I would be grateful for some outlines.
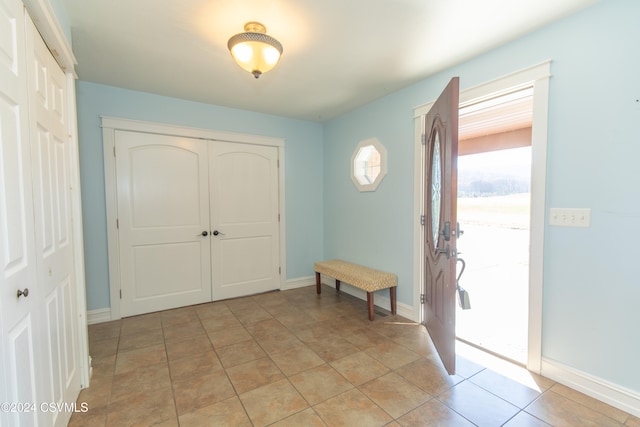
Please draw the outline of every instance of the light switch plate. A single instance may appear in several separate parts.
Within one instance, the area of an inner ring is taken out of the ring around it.
[[[549,221],[550,225],[569,227],[590,227],[590,208],[550,208],[550,219]]]

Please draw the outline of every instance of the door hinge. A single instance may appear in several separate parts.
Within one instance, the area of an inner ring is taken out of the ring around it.
[[[119,291],[120,297],[121,300],[122,298],[122,290]]]
[[[420,302],[421,304],[425,304],[425,294],[423,293],[421,294],[420,295]]]
[[[279,275],[281,275],[281,267],[279,267]]]
[[[425,225],[426,218],[425,220],[425,215],[421,215],[420,221],[421,225],[425,226],[423,225]]]
[[[421,137],[421,143],[424,145],[426,145],[426,134],[422,134]]]
[[[113,150],[113,156],[116,157],[116,148],[114,145]]]
[[[278,222],[280,222],[280,215],[278,212]]]
[[[119,229],[119,220],[120,219],[116,218],[116,228]]]
[[[280,166],[280,163],[278,158],[277,160],[277,168],[281,167]]]

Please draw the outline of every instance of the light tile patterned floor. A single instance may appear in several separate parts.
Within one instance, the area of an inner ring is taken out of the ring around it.
[[[71,426],[282,426],[587,426],[640,426],[640,419],[556,383],[495,359],[477,359],[472,350],[463,346],[458,354],[456,375],[446,375],[424,328],[398,316],[391,316],[378,310],[375,321],[368,322],[366,303],[327,287],[318,297],[313,286],[170,310],[89,326],[90,352],[93,358],[93,375],[91,387],[82,391],[77,402],[88,402],[90,412],[73,414]]]

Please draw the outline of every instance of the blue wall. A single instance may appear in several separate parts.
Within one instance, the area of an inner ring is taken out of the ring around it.
[[[325,259],[341,258],[379,269],[396,273],[398,277],[397,301],[413,306],[413,184],[414,130],[413,109],[418,103],[408,103],[404,91],[386,97],[379,101],[325,124],[324,165],[323,175],[324,183],[324,199]],[[350,177],[350,162],[352,155],[360,141],[375,136],[387,151],[387,174],[374,192],[359,192]]]
[[[100,116],[106,116],[171,124],[284,138],[285,142],[286,243],[287,278],[297,278],[313,275],[313,262],[322,258],[323,233],[322,212],[322,126],[318,124],[181,100],[85,82],[79,80],[76,85],[77,97],[78,126],[83,215],[87,296],[88,311],[109,307],[109,289],[102,133]]]
[[[64,7],[61,3],[61,0],[49,0],[55,14],[60,27],[68,41],[71,41],[71,30],[69,17]]]
[[[398,301],[413,305],[412,269],[413,265],[413,108],[435,99],[452,76],[460,76],[462,90],[549,59],[553,61],[550,88],[546,207],[591,207],[591,227],[584,230],[545,226],[543,325],[543,356],[640,393],[640,370],[636,366],[640,349],[640,336],[637,328],[640,323],[640,281],[634,268],[638,251],[635,240],[640,236],[640,178],[637,164],[640,157],[640,57],[636,49],[640,38],[640,2],[633,0],[607,0],[517,40],[329,122],[324,125],[324,258],[343,256],[399,273]],[[358,141],[376,136],[388,151],[388,174],[375,193],[358,193],[349,177],[349,160]]]

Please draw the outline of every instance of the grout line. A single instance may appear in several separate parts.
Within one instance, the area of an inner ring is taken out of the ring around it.
[[[288,327],[277,315],[280,304],[274,304],[261,307],[270,317],[269,319],[263,319],[246,324],[241,321],[237,313],[242,314],[248,309],[250,310],[253,303],[261,305],[260,296],[265,294],[255,296],[249,297],[247,305],[240,303],[235,303],[235,313],[227,302],[218,301],[212,304],[222,304],[226,309],[225,314],[231,314],[238,323],[251,338],[251,339],[261,350],[264,354],[264,358],[268,359],[277,369],[279,373],[305,402],[308,406],[275,422],[282,421],[301,413],[310,408],[317,417],[324,422],[324,420],[315,408],[319,405],[354,389],[361,393],[365,398],[393,420],[397,422],[398,419],[417,409],[428,402],[436,402],[467,420],[467,418],[445,403],[442,399],[443,394],[466,382],[495,397],[496,397],[518,409],[518,411],[503,423],[509,422],[523,413],[534,418],[539,419],[539,418],[525,410],[544,396],[550,396],[547,392],[551,391],[583,407],[589,408],[585,403],[566,395],[553,390],[555,383],[548,388],[542,389],[534,399],[525,404],[516,404],[475,383],[472,379],[473,378],[488,370],[505,377],[512,381],[517,381],[504,374],[500,370],[489,368],[485,360],[480,363],[476,362],[474,358],[467,355],[458,355],[461,357],[482,368],[466,377],[459,376],[463,379],[455,384],[448,386],[434,395],[430,393],[421,386],[408,381],[430,396],[430,398],[395,418],[363,391],[362,387],[390,373],[397,373],[397,370],[413,362],[409,363],[393,369],[371,355],[374,359],[386,367],[388,371],[360,385],[356,385],[351,382],[340,372],[335,369],[330,362],[321,357],[308,345],[309,340],[305,341],[300,338],[299,334],[304,331],[308,331],[307,327],[312,328],[317,325],[324,329],[333,324],[331,319],[318,320],[320,319],[309,315],[313,320],[308,325],[304,324],[290,323]],[[255,334],[255,330],[250,328],[251,325],[256,325],[267,320],[274,320],[285,330],[301,342],[304,347],[320,357],[323,363],[320,365],[304,369],[291,375],[287,375],[271,356],[277,354],[288,350],[285,349],[272,354],[266,351],[264,344],[260,342]],[[318,368],[320,366],[326,366],[332,369],[352,387],[347,390],[327,398],[311,406],[309,401],[297,387],[293,383],[290,378],[296,375]],[[405,348],[419,356],[419,360],[428,358],[431,353],[425,354],[421,351],[416,351],[412,348],[405,346],[394,340],[401,338],[411,338],[413,333],[400,334],[396,335],[395,329],[390,329],[384,325],[395,322],[384,321],[375,323],[373,322],[369,323],[363,322],[350,309],[356,306],[352,303],[349,298],[325,298],[326,302],[323,307],[332,314],[334,308],[347,308],[347,311],[341,311],[340,318],[349,320],[353,319],[353,323],[356,328],[367,328],[372,332],[376,333],[395,346]],[[204,320],[195,309],[191,309],[197,318],[200,326],[204,332],[213,353],[217,358],[226,378],[235,393],[234,397],[239,401],[248,420],[253,423],[236,387],[229,376],[228,369],[222,362],[219,351],[213,344],[211,340],[211,336],[205,327]],[[169,360],[168,344],[165,335],[166,329],[170,329],[174,325],[179,325],[182,323],[171,323],[176,319],[166,320],[171,326],[165,325],[161,314],[160,317],[160,325],[162,333],[164,350],[169,378],[176,419],[179,423],[180,414],[178,412],[176,395],[174,387],[174,381],[171,375],[172,373],[171,364]],[[118,331],[117,337],[116,348],[113,367],[111,373],[111,384],[105,410],[105,423],[109,418],[109,409],[113,395],[113,382],[118,364],[118,360],[121,355],[121,345],[123,325],[122,319],[120,319],[117,327]],[[281,305],[290,309],[300,309],[304,314],[305,310],[298,307],[304,299],[296,297],[300,293],[293,291],[283,291],[284,297]],[[347,340],[352,345],[356,347],[358,351],[367,354],[365,351],[373,346],[370,345],[363,349],[360,345],[355,345],[351,341]],[[596,409],[590,408],[597,413],[603,416],[613,420],[610,416]],[[194,338],[190,336],[184,339],[180,338],[172,341],[173,342],[185,341]],[[247,393],[270,384],[261,385],[245,392]],[[338,331],[334,332],[343,339],[347,339]],[[513,365],[512,361],[506,361],[502,360],[501,363],[509,363]],[[214,402],[219,403],[231,398],[231,397]],[[631,415],[627,415],[627,421],[633,419]],[[287,295],[295,295],[295,298],[287,298]],[[198,411],[203,408],[197,408],[190,412]],[[220,347],[222,348],[238,343],[234,343]],[[377,311],[376,314],[387,317]],[[227,300],[236,302],[239,300]],[[140,333],[144,333],[148,331],[140,331]],[[358,299],[356,303],[361,302]],[[136,348],[131,350],[140,350]],[[333,330],[329,327],[328,330]]]

